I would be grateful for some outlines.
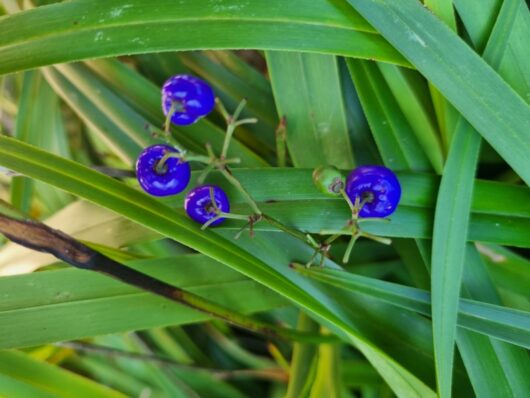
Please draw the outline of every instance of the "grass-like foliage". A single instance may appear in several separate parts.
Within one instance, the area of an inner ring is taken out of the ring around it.
[[[530,187],[530,13],[524,0],[159,0],[0,0],[0,397],[286,397],[290,398],[381,397],[530,397]],[[193,75],[209,86],[189,102],[163,83],[175,75]],[[143,178],[164,179],[179,166],[182,188],[168,196],[153,196]],[[172,146],[149,166],[137,166],[137,158],[147,147],[160,144]]]

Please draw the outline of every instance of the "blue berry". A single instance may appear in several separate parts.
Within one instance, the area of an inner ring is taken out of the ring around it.
[[[168,145],[157,144],[148,147],[144,149],[138,158],[136,164],[136,170],[137,178],[142,188],[148,193],[154,196],[165,196],[178,194],[184,190],[190,181],[191,175],[191,171],[189,163],[180,160],[176,158],[168,158],[165,162],[163,166],[159,167],[159,162],[167,152],[174,152],[178,153],[178,150]]]
[[[175,75],[168,79],[164,84],[162,88],[162,108],[165,115],[167,116],[175,102],[176,107],[171,117],[172,123],[179,125],[187,125],[195,123],[199,119],[207,115],[214,109],[215,103],[215,95],[211,87],[203,80],[190,75]]]
[[[198,186],[188,192],[185,199],[184,206],[189,217],[198,223],[203,224],[216,216],[215,208],[212,203],[210,190],[213,189],[213,195],[217,208],[223,212],[226,213],[230,212],[230,206],[228,198],[225,192],[220,187],[212,185],[201,185],[203,186]],[[212,223],[211,226],[217,225],[223,222],[225,218],[220,218]]]
[[[388,168],[381,166],[362,166],[353,170],[347,178],[345,192],[354,204],[358,197],[361,201],[366,200],[359,214],[360,217],[368,217],[383,218],[388,216],[396,210],[401,197],[401,186],[395,174]]]

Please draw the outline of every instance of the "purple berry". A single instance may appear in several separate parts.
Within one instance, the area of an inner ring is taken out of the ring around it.
[[[180,160],[176,158],[168,158],[165,162],[163,166],[159,167],[159,162],[167,152],[179,152],[178,150],[168,145],[157,144],[148,147],[144,149],[138,158],[136,164],[136,170],[137,178],[142,188],[148,193],[154,196],[165,196],[178,194],[184,190],[190,181],[191,175],[191,171],[189,163]]]
[[[226,213],[230,212],[230,206],[228,198],[225,192],[220,187],[212,185],[201,185],[203,186],[198,186],[188,192],[185,199],[184,206],[189,217],[202,225],[217,215],[211,199],[211,189],[213,189],[213,195],[217,208],[223,212]],[[211,226],[217,225],[223,222],[225,218],[220,218],[212,223]]]
[[[171,117],[172,123],[179,125],[187,125],[195,123],[198,119],[205,116],[211,112],[215,105],[215,95],[211,87],[203,80],[190,75],[175,75],[168,79],[164,84],[162,88],[162,108],[166,117],[170,111],[173,104],[175,103],[176,107]]]
[[[358,196],[361,202],[366,200],[359,214],[360,217],[370,217],[383,218],[388,216],[396,210],[401,196],[401,186],[395,174],[388,168],[381,166],[362,166],[353,170],[347,178],[345,192],[354,204]]]

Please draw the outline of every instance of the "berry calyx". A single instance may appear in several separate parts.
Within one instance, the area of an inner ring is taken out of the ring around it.
[[[323,193],[330,196],[338,196],[345,185],[344,178],[340,171],[336,167],[327,165],[329,166],[321,166],[315,169],[314,170],[312,175],[313,181],[318,190]]]
[[[190,164],[177,158],[167,158],[161,167],[160,162],[168,152],[178,153],[178,150],[168,145],[158,144],[145,148],[139,156],[136,163],[136,175],[142,189],[146,192],[154,196],[166,196],[178,194],[184,190],[190,181],[191,175]]]
[[[204,224],[216,217],[220,218],[208,224],[210,226],[218,225],[224,221],[225,217],[218,217],[222,213],[230,213],[230,207],[229,200],[226,194],[220,187],[212,185],[201,185],[203,186],[198,186],[188,192],[185,199],[184,207],[189,217],[200,224]]]
[[[199,119],[207,115],[215,108],[215,95],[210,85],[203,80],[194,76],[182,74],[173,76],[166,81],[162,88],[162,108],[165,115],[170,114],[170,118],[171,122],[177,125],[187,125],[195,123]]]
[[[397,207],[401,197],[401,187],[399,181],[393,171],[383,166],[362,166],[353,170],[347,177],[345,191],[352,203],[361,203],[361,208],[359,212],[359,217],[384,218],[393,213]]]

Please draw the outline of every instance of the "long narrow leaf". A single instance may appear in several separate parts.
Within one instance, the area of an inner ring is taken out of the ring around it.
[[[456,331],[457,305],[461,287],[461,279],[465,256],[465,247],[468,236],[471,203],[473,184],[469,182],[474,178],[481,140],[479,135],[462,119],[458,125],[452,141],[450,152],[443,174],[438,197],[434,223],[432,256],[431,265],[431,277],[433,334],[437,365],[437,378],[439,385],[439,392],[442,397],[449,397],[451,393],[454,345]]]
[[[209,317],[185,306],[168,304],[165,300],[148,293],[99,275],[72,269],[65,269],[39,273],[0,278],[0,288],[4,296],[0,309],[0,318],[4,326],[0,334],[0,348],[17,348],[119,332],[203,321]],[[285,304],[284,300],[267,289],[259,288],[256,283],[202,255],[192,255],[158,259],[129,261],[128,265],[168,282],[208,297],[217,297],[216,300],[237,310],[246,313],[268,310]],[[150,316],[138,316],[139,311]]]
[[[525,349],[495,338],[481,339],[474,334],[466,336],[470,332],[464,333],[459,331],[457,341],[460,352],[471,378],[477,396],[487,395],[498,396],[524,396],[526,391],[530,390],[530,381],[525,375],[530,365],[530,360]],[[489,274],[476,249],[473,245],[468,245],[466,255],[466,266],[464,270],[462,284],[462,297],[483,301],[495,305],[502,305],[495,286],[490,278]],[[479,370],[476,365],[483,357],[486,361],[489,355],[489,362],[480,365]],[[468,344],[462,344],[462,340],[466,340],[477,346],[470,350]],[[491,375],[495,375],[492,381],[486,378]],[[528,321],[522,320],[519,324],[524,325]],[[516,331],[509,334],[515,335]]]
[[[89,379],[41,361],[32,358],[28,355],[21,352],[11,351],[2,351],[0,354],[0,372],[17,380],[26,382],[34,387],[41,388],[57,396],[67,398],[124,398],[124,395],[114,390],[105,387]]]
[[[288,268],[274,268],[229,241],[209,230],[203,231],[195,224],[154,199],[117,181],[72,162],[60,158],[7,138],[0,138],[0,163],[32,177],[51,183],[72,193],[104,206],[203,253],[233,268],[283,295],[315,316],[325,321],[328,326],[345,337],[361,351],[374,365],[397,394],[422,397],[435,395],[424,383],[378,348],[357,331],[341,314],[329,310],[315,295],[326,301],[325,295],[317,290],[309,294],[301,284],[302,280],[291,275],[287,278]]]
[[[460,293],[472,197],[473,180],[479,155],[481,139],[478,133],[464,120],[460,119],[457,124],[441,183],[436,208],[434,224],[431,275],[433,334],[436,357],[439,392],[442,397],[450,397],[451,391],[454,341],[456,333],[457,304]],[[510,35],[518,6],[518,0],[512,0],[504,3],[485,50],[484,59],[497,69],[503,57],[506,39]]]
[[[395,98],[388,94],[390,90],[377,66],[367,61],[348,59],[347,65],[359,95],[361,102],[383,161],[386,165],[394,170],[405,170],[428,171],[432,170],[431,164],[403,113],[398,111],[399,107]]]
[[[342,168],[352,168],[354,163],[353,156],[348,134],[337,61],[333,56],[323,55],[277,52],[267,52],[267,61],[270,72],[274,95],[279,115],[286,118],[287,144],[294,164],[299,167],[309,167],[330,164]]]
[[[416,136],[424,152],[429,159],[435,171],[440,175],[443,168],[444,157],[439,136],[429,113],[428,104],[424,103],[421,96],[423,88],[426,91],[427,86],[421,81],[421,77],[416,72],[385,63],[379,63],[378,66],[381,71],[402,111]],[[395,109],[393,113],[399,113]]]
[[[530,170],[527,166],[527,155],[530,151],[530,107],[477,55],[453,32],[427,10],[417,0],[403,0],[398,3],[390,0],[348,0],[379,32],[416,66],[419,71],[430,80],[467,120],[493,147],[505,159],[527,184],[530,184]]]
[[[134,160],[141,151],[141,145],[130,137],[111,120],[106,116],[73,85],[56,71],[52,68],[43,70],[43,74],[56,93],[76,112],[80,119],[90,127],[106,142],[107,142],[117,156],[127,164],[133,164]],[[146,137],[144,143],[148,143],[148,137]]]
[[[40,146],[41,138],[42,134],[40,128],[43,125],[47,125],[50,119],[44,111],[42,104],[43,97],[40,93],[40,88],[42,84],[42,78],[40,74],[36,72],[26,72],[23,76],[23,83],[22,90],[18,106],[18,115],[15,128],[15,137],[20,140],[36,146]],[[32,204],[34,186],[34,182],[24,177],[14,177],[11,186],[11,204],[24,212],[28,212]]]
[[[506,341],[530,349],[530,313],[509,309],[494,305],[467,299],[460,299],[458,310],[458,325],[462,327]],[[382,300],[396,306],[421,313],[425,315],[430,315],[430,296],[429,292],[406,286],[331,269],[300,269],[301,273],[316,279],[340,288],[360,292],[378,300]]]
[[[221,4],[184,0],[176,5],[172,0],[157,1],[157,7],[140,0],[132,0],[125,4],[119,0],[85,0],[57,4],[15,14],[0,20],[0,58],[4,61],[0,68],[0,74],[52,64],[89,58],[106,57],[115,55],[177,50],[240,48],[252,48],[286,50],[302,50],[329,53],[334,53],[373,59],[407,65],[406,61],[387,43],[355,12],[343,4],[297,0],[286,3],[282,0],[275,0],[271,2],[228,0]]]

